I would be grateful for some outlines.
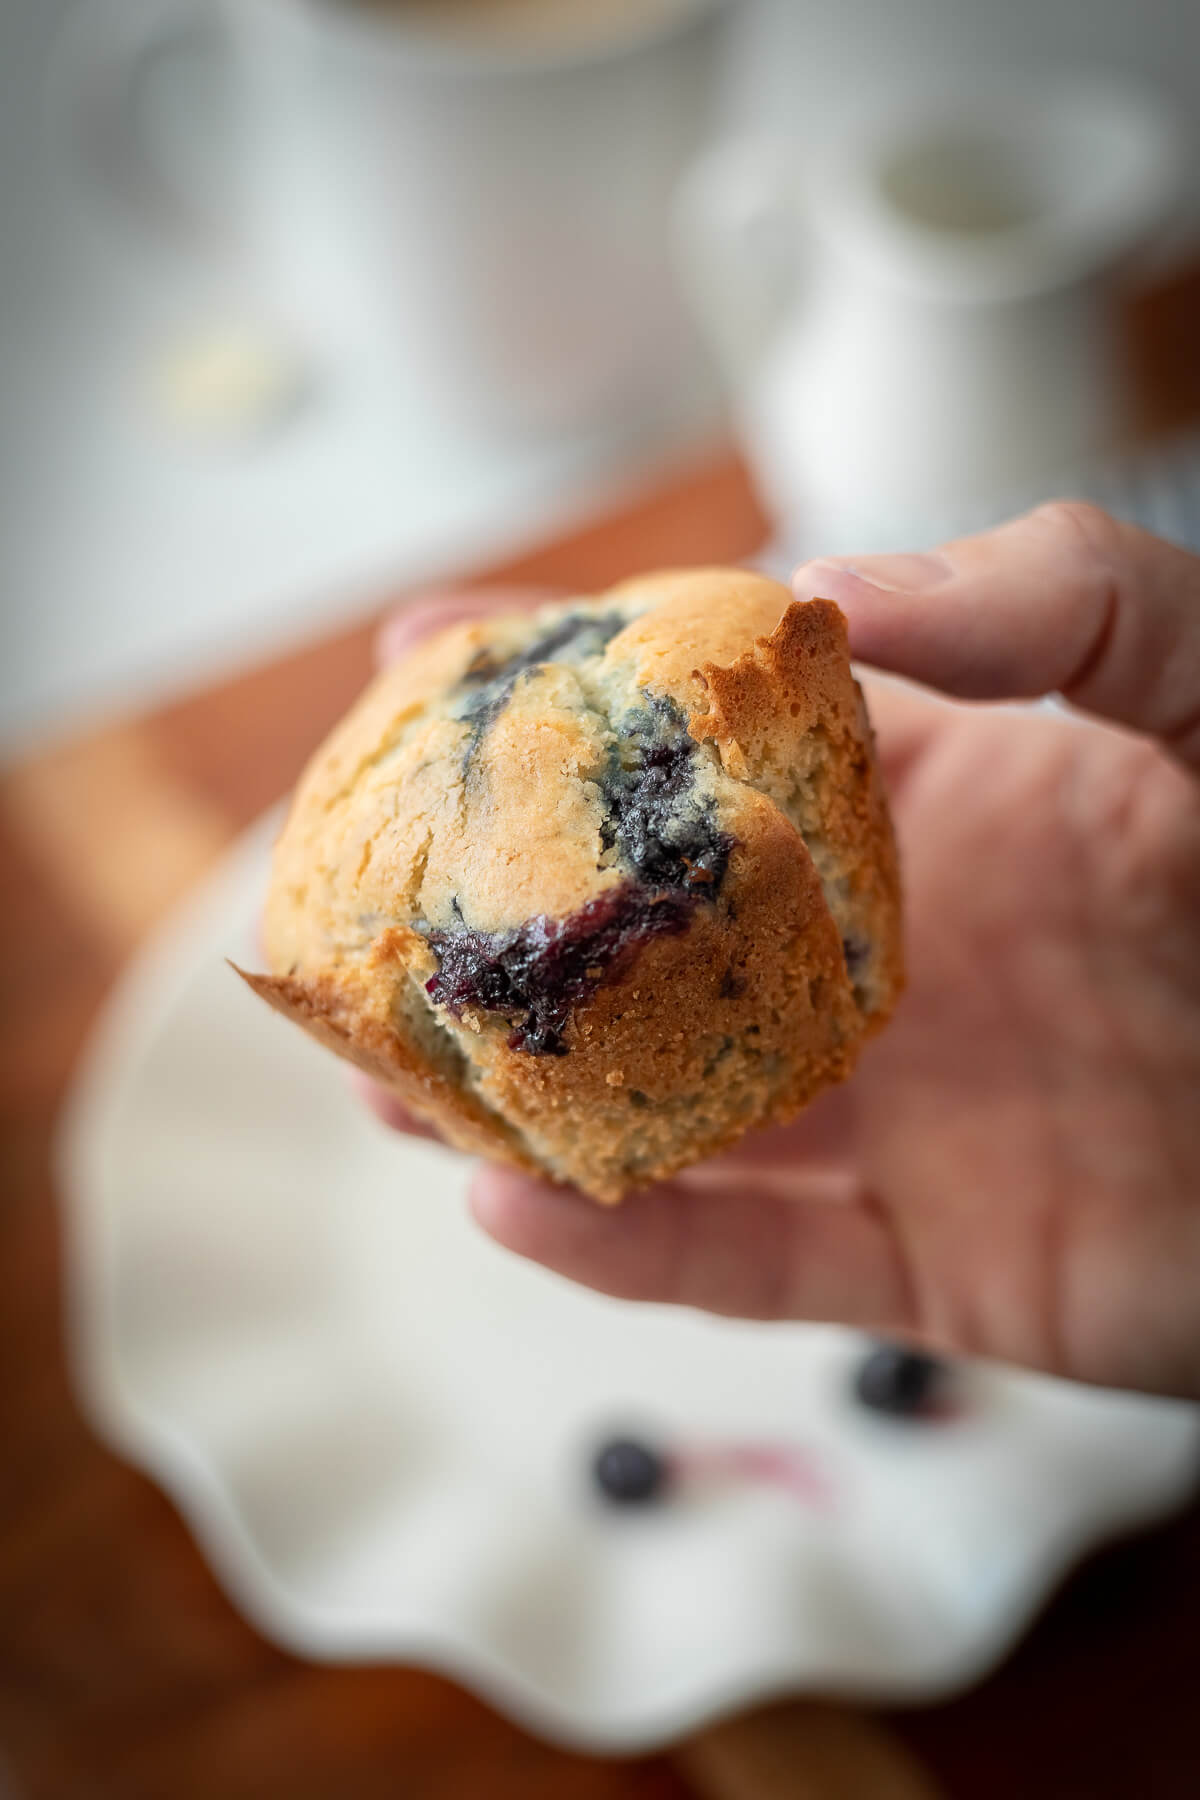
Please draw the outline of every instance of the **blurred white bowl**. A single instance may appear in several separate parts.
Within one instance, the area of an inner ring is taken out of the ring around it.
[[[224,953],[250,961],[273,821],[264,822],[134,964],[111,1002],[68,1110],[63,1138],[75,1370],[82,1399],[100,1431],[176,1497],[232,1598],[267,1635],[315,1659],[391,1658],[443,1669],[548,1737],[623,1752],[661,1743],[742,1702],[805,1687],[904,1700],[938,1695],[972,1680],[1006,1651],[1068,1564],[1099,1539],[1164,1514],[1190,1491],[1200,1437],[1194,1409],[981,1368],[966,1371],[967,1408],[952,1424],[907,1428],[860,1413],[845,1399],[860,1340],[839,1331],[745,1324],[601,1299],[504,1254],[472,1228],[463,1210],[464,1166],[445,1152],[391,1136],[365,1114],[328,1056],[266,1011],[220,962]],[[806,1446],[822,1466],[833,1498],[826,1509],[760,1485],[711,1486],[634,1515],[609,1513],[587,1492],[586,1459],[597,1438],[622,1425],[692,1442],[753,1439]]]

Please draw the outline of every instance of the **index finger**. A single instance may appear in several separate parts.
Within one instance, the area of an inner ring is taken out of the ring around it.
[[[1200,558],[1081,502],[1054,502],[991,532],[951,542],[932,556],[873,557],[805,565],[793,579],[802,599],[817,594],[835,600],[847,615],[853,652],[867,661],[969,699],[1017,698],[1057,692],[1086,710],[1156,737],[1181,760],[1200,769]]]

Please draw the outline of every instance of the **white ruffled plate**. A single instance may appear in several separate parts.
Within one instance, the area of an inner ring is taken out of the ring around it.
[[[331,1059],[257,1001],[222,964],[226,954],[255,963],[254,931],[273,821],[264,821],[131,968],[114,997],[84,1067],[64,1128],[75,1368],[85,1402],[100,1431],[173,1493],[237,1605],[269,1636],[316,1659],[389,1658],[443,1669],[547,1736],[622,1751],[656,1745],[741,1702],[805,1687],[901,1700],[940,1695],[980,1674],[1008,1648],[1067,1565],[1104,1536],[1165,1514],[1191,1490],[1200,1436],[1195,1410],[981,1368],[966,1371],[966,1410],[948,1424],[908,1427],[860,1413],[845,1397],[861,1340],[833,1330],[744,1324],[600,1299],[503,1253],[470,1226],[463,1203],[465,1168],[450,1154],[392,1136],[365,1114]],[[755,1440],[809,1447],[829,1483],[826,1506],[754,1483],[712,1483],[638,1514],[608,1512],[587,1491],[587,1455],[600,1436],[626,1426],[668,1441]]]

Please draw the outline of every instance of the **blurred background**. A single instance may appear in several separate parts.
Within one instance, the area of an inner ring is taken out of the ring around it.
[[[921,545],[1071,489],[1200,549],[1200,7],[1177,0],[283,0],[0,0],[0,1798],[412,1795],[422,1800],[858,1800],[1191,1797],[1198,1787],[1192,1673],[1200,1512],[1088,1567],[1003,1672],[968,1696],[899,1717],[821,1703],[701,1731],[667,1755],[620,1761],[556,1749],[437,1675],[384,1666],[396,1632],[386,1602],[425,1590],[508,1644],[489,1672],[439,1653],[553,1738],[626,1750],[670,1738],[645,1724],[637,1663],[603,1634],[627,1629],[668,1686],[727,1637],[711,1628],[704,1581],[578,1504],[574,1406],[590,1434],[621,1379],[630,1405],[673,1368],[680,1415],[761,1408],[889,1470],[865,1556],[826,1557],[827,1519],[805,1522],[809,1610],[775,1603],[799,1514],[776,1494],[689,1515],[720,1536],[727,1602],[758,1672],[722,1697],[787,1688],[759,1654],[759,1621],[809,1628],[830,1687],[913,1697],[965,1682],[1011,1642],[1067,1563],[1103,1537],[1177,1507],[1193,1485],[1195,1420],[984,1371],[962,1436],[877,1437],[850,1399],[861,1342],[816,1338],[754,1364],[753,1336],[670,1341],[680,1322],[618,1320],[487,1251],[464,1222],[455,1165],[386,1137],[314,1052],[224,978],[223,954],[252,963],[273,804],[368,675],[377,619],[412,593],[473,581],[591,591],[654,564],[754,560],[782,575],[804,555]],[[413,1551],[391,1486],[448,1464],[454,1503],[425,1507]],[[656,1661],[657,1577],[675,1567],[682,1650]],[[555,1682],[593,1700],[623,1676],[629,1713],[553,1711]],[[173,1493],[197,1540],[156,1486],[100,1446],[101,1433]],[[464,1517],[497,1559],[461,1557]],[[765,1603],[740,1611],[748,1556]],[[540,1655],[543,1689],[512,1674]]]
[[[597,8],[598,19],[563,29],[567,0],[531,25],[519,7],[400,5],[272,6],[3,0],[0,10],[0,392],[2,417],[0,742],[7,746],[236,664],[363,608],[380,585],[454,572],[547,531],[715,440],[735,395],[774,505],[831,507],[809,535],[825,549],[847,530],[840,466],[814,498],[807,445],[786,443],[797,410],[854,415],[853,350],[807,320],[772,409],[757,392],[737,313],[768,311],[793,245],[759,192],[733,197],[746,248],[669,249],[670,191],[703,142],[751,138],[794,144],[794,190],[836,143],[859,140],[897,111],[953,131],[956,105],[982,82],[1012,79],[1014,101],[1063,120],[1052,85],[1097,74],[1121,85],[1117,106],[1144,110],[1103,178],[1130,188],[1078,258],[1099,275],[1133,252],[1177,262],[1200,238],[1196,147],[1152,142],[1200,105],[1200,16],[1190,1],[1018,0],[1001,8],[959,0],[849,0],[833,9],[787,0]],[[1067,410],[1090,415],[1045,454],[1061,463],[1108,434],[1109,374],[1099,353],[1065,380]],[[918,392],[953,381],[982,405],[964,368],[1004,353],[989,340],[919,374]],[[909,325],[889,317],[846,328],[889,371],[911,354],[888,335]],[[877,537],[920,527],[928,509],[881,492],[869,502]],[[1013,322],[1046,357],[1080,335],[1072,322]],[[411,40],[386,79],[360,39],[374,27]],[[480,77],[471,62],[522,59],[524,32],[543,71]],[[803,356],[833,363],[818,402],[806,393]],[[895,428],[869,411],[849,435],[876,443]],[[991,485],[1021,489],[1024,440]],[[893,460],[888,440],[858,480],[877,487]],[[731,298],[720,270],[763,262]],[[977,179],[1041,182],[1043,170],[986,170]],[[1104,101],[1079,127],[1105,138]],[[488,285],[488,304],[472,313],[461,294]],[[1057,415],[1043,388],[1033,434]],[[687,343],[685,318],[700,318],[703,344]],[[691,293],[673,311],[682,264]],[[551,66],[593,58],[590,74]]]

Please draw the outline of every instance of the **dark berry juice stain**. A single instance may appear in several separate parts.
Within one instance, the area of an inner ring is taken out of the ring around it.
[[[739,998],[745,993],[747,986],[745,978],[736,974],[734,967],[731,963],[723,973],[718,992],[721,999],[734,999]]]
[[[838,1497],[822,1462],[805,1446],[786,1443],[733,1443],[701,1445],[673,1444],[668,1450],[637,1438],[616,1438],[600,1445],[591,1459],[592,1483],[606,1502],[617,1508],[640,1508],[667,1499],[684,1486],[726,1481],[778,1486],[820,1511],[829,1511]]]
[[[505,932],[431,931],[427,939],[439,960],[438,972],[425,984],[431,998],[459,1018],[468,1006],[504,1015],[513,1027],[508,1046],[534,1054],[561,1056],[568,1052],[563,1034],[574,1007],[603,980],[619,975],[649,939],[684,931],[695,902],[690,894],[665,890],[647,891],[631,881],[610,889],[562,921],[539,916]]]
[[[846,970],[857,1005],[864,1010],[870,1010],[870,986],[863,980],[871,964],[872,948],[870,941],[855,932],[843,937],[841,941]]]
[[[573,664],[601,654],[610,641],[628,621],[618,613],[594,615],[573,613],[568,614],[527,647],[505,659],[499,659],[489,650],[480,651],[466,672],[461,685],[471,690],[459,708],[456,716],[469,725],[471,733],[465,756],[469,764],[479,743],[508,703],[520,676],[530,669],[553,663]]]
[[[854,933],[842,938],[842,947],[848,975],[853,979],[862,972],[869,958],[870,946],[866,940]]]

